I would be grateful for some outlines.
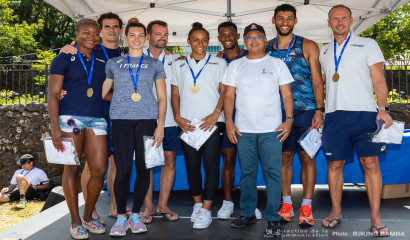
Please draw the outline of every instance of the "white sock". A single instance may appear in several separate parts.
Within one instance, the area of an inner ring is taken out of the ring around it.
[[[301,205],[302,206],[308,205],[310,208],[311,206],[312,199],[306,199],[304,197]]]
[[[194,206],[198,206],[202,207],[203,204],[201,203],[195,203]]]
[[[286,203],[292,205],[292,202],[290,194],[289,196],[282,196],[283,202],[284,203]]]

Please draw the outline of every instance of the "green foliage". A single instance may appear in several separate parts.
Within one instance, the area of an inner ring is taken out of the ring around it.
[[[167,48],[165,49],[175,54],[184,55],[182,54],[186,51],[185,50],[182,46],[168,46],[164,47]]]
[[[38,70],[40,74],[39,75],[34,77],[35,83],[37,85],[45,85],[45,78],[46,78],[45,74],[41,74],[41,73],[45,73],[46,70],[47,72],[49,67],[51,63],[51,62],[56,55],[56,53],[49,51],[44,51],[37,54],[36,53],[37,59],[36,63],[35,63],[31,65],[31,69],[36,70]]]
[[[18,22],[18,17],[10,7],[11,0],[0,0],[0,55],[17,55],[23,53],[32,51],[36,48],[38,44],[34,37],[34,36],[42,26],[44,21],[40,19],[36,22],[28,23],[25,20]]]
[[[370,28],[361,33],[361,36],[369,37],[370,38],[375,39],[381,48],[385,58],[389,59],[396,56],[400,56],[404,59],[409,59],[410,51],[410,3],[406,3],[395,11],[391,13]]]
[[[33,102],[44,103],[46,102],[46,98],[44,94],[31,96],[30,94],[22,94],[21,96],[17,95],[14,91],[6,90],[2,89],[4,90],[0,90],[0,104],[5,104],[3,105],[10,104],[18,104],[16,103],[23,104],[27,104]]]

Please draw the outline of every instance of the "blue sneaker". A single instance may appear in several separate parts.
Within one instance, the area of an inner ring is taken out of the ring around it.
[[[128,228],[130,228],[133,234],[134,233],[140,233],[148,231],[144,223],[142,223],[138,214],[134,213],[129,219],[127,224]]]
[[[112,236],[125,236],[126,234],[127,228],[128,230],[127,224],[127,220],[124,216],[120,215],[118,215],[115,223],[111,229],[109,235]]]

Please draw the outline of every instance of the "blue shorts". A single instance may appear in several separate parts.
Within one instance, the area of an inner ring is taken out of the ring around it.
[[[372,143],[366,133],[374,132],[376,124],[375,122],[377,113],[375,112],[349,111],[337,111],[325,114],[325,119],[322,137],[322,142],[326,157],[328,161],[337,160],[345,160],[354,157],[354,147],[356,147],[359,157],[368,157],[382,155],[386,155],[386,145],[383,143]]]
[[[59,123],[60,127],[63,132],[72,133],[74,128],[83,129],[91,129],[93,130],[95,135],[107,135],[107,123],[105,119],[104,118],[90,117],[79,116],[69,115],[60,115],[59,118]],[[71,127],[68,123],[68,120],[72,120],[70,119],[74,120],[74,123]]]
[[[237,148],[236,144],[231,143],[228,136],[227,137],[226,127],[225,130],[224,130],[222,139],[221,144],[221,149]]]
[[[176,152],[178,151],[182,151],[181,138],[180,140],[178,128],[177,126],[172,126],[174,127],[165,127],[164,130],[163,149],[165,151],[172,151]]]
[[[304,151],[303,147],[297,142],[300,138],[305,132],[307,130],[311,127],[313,117],[314,117],[316,111],[314,110],[295,110],[294,113],[294,121],[289,135],[283,143],[282,148],[282,152],[295,151]],[[285,112],[282,112],[282,119],[283,123],[286,119],[286,115]]]

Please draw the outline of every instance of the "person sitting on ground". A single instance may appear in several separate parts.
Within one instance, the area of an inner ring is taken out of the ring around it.
[[[22,169],[16,170],[12,178],[9,186],[1,189],[0,196],[0,202],[16,201],[20,199],[19,203],[14,207],[24,209],[26,206],[28,200],[36,198],[40,196],[40,192],[37,190],[46,190],[50,188],[49,180],[45,172],[38,168],[34,167],[34,157],[29,154],[25,154],[21,156],[17,164],[21,165]]]

